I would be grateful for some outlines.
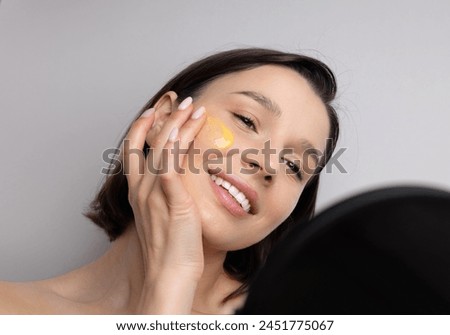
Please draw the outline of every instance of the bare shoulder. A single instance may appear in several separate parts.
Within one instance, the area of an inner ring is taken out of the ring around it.
[[[22,305],[21,300],[22,300],[18,283],[4,282],[0,282],[0,314],[21,314],[18,307]]]
[[[40,314],[46,310],[42,307],[40,302],[46,301],[40,298],[45,294],[33,283],[21,283],[0,281],[0,314]]]

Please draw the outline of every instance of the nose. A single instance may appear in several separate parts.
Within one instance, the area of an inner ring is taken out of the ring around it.
[[[274,180],[277,173],[277,164],[273,164],[273,161],[276,155],[267,155],[267,151],[266,153],[265,150],[249,149],[242,152],[241,157],[241,163],[243,167],[242,173],[257,176],[264,181],[265,184],[271,184]]]

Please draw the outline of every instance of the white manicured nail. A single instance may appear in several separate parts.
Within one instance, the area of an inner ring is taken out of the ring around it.
[[[176,139],[178,135],[178,128],[176,127],[172,129],[169,135],[169,141],[174,142]]]
[[[145,112],[141,114],[141,117],[148,117],[152,115],[155,111],[155,108],[151,108],[149,109],[145,111],[143,111]]]
[[[198,108],[192,115],[191,118],[195,120],[200,118],[205,112],[205,107],[201,106],[203,107]]]
[[[179,104],[178,109],[180,110],[184,110],[188,108],[191,104],[193,100],[192,97],[188,97],[185,99]]]

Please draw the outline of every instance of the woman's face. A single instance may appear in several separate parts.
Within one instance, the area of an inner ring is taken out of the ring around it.
[[[186,172],[182,177],[185,184],[198,206],[202,220],[204,239],[207,246],[220,250],[237,250],[254,244],[265,237],[287,218],[294,208],[306,183],[311,177],[316,164],[310,146],[320,153],[324,152],[329,131],[329,121],[325,105],[314,92],[306,80],[293,70],[281,66],[265,65],[253,69],[225,75],[211,82],[194,101],[194,109],[204,105],[209,118],[195,140],[184,165]],[[225,181],[214,180],[214,174]],[[235,194],[242,191],[242,195],[233,196],[230,192]],[[299,173],[295,166],[301,167]]]

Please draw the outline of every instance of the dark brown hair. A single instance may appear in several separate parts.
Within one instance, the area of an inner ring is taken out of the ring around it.
[[[286,67],[295,71],[308,81],[312,88],[326,106],[330,123],[329,139],[323,156],[314,176],[308,181],[291,216],[269,235],[261,241],[245,249],[228,252],[224,264],[224,269],[229,275],[242,283],[241,287],[226,298],[226,300],[245,292],[249,284],[265,261],[272,248],[294,223],[311,218],[314,214],[319,182],[319,173],[331,156],[339,136],[339,126],[337,114],[331,104],[335,97],[337,88],[335,78],[332,72],[325,64],[318,60],[307,56],[267,49],[253,48],[246,48],[221,52],[202,59],[194,63],[175,76],[148,101],[135,118],[137,118],[147,109],[153,106],[163,94],[169,91],[175,91],[178,95],[178,102],[189,96],[197,97],[208,84],[215,79],[226,74],[249,69],[264,65],[277,65]],[[128,200],[128,189],[126,176],[122,173],[120,165],[115,165],[110,171],[97,195],[90,205],[85,215],[104,230],[112,241],[122,234],[134,218],[132,210]],[[146,146],[144,152],[149,148]]]

